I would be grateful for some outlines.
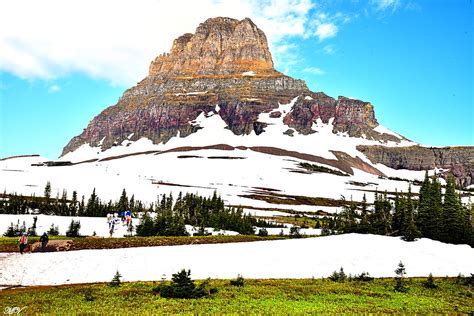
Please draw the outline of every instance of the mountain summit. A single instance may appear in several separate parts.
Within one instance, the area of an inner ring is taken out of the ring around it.
[[[248,18],[241,21],[229,18],[218,17],[209,19],[199,25],[194,34],[187,33],[174,40],[170,53],[158,56],[150,65],[149,76],[165,78],[188,77],[223,76],[241,75],[242,73],[251,71],[260,76],[277,76],[282,75],[273,69],[273,62],[268,46],[265,34]]]
[[[214,110],[218,104],[220,115],[231,131],[238,135],[264,132],[265,124],[258,122],[259,114],[277,109],[280,103],[287,103],[297,96],[301,96],[294,106],[293,110],[284,117],[289,134],[295,131],[305,134],[312,133],[311,126],[319,117],[326,124],[333,117],[334,132],[347,132],[352,136],[364,135],[373,139],[386,139],[397,141],[401,139],[388,134],[383,135],[372,130],[378,125],[371,103],[340,97],[336,100],[322,93],[313,93],[307,87],[304,81],[291,78],[275,70],[265,34],[248,18],[239,21],[234,19],[219,17],[209,19],[198,26],[194,34],[187,33],[175,39],[170,53],[160,55],[151,63],[148,76],[134,87],[126,91],[116,105],[107,108],[91,122],[81,135],[74,137],[64,149],[62,155],[75,150],[83,144],[98,146],[105,150],[128,139],[135,140],[145,137],[156,143],[167,142],[172,136],[187,136],[200,128],[190,123],[202,112],[207,113]],[[272,115],[283,115],[276,112]]]

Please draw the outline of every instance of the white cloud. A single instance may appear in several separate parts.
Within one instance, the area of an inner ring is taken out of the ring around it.
[[[149,63],[160,53],[170,51],[173,39],[186,32],[193,32],[198,25],[209,17],[227,16],[239,19],[250,17],[267,35],[271,50],[285,44],[285,39],[294,36],[304,37],[313,36],[323,37],[334,36],[338,28],[334,26],[323,26],[317,35],[310,26],[310,11],[314,6],[310,0],[244,0],[240,1],[210,0],[191,1],[187,0],[145,0],[138,2],[131,0],[75,0],[71,1],[55,0],[25,0],[21,1],[3,1],[0,5],[0,71],[5,71],[26,79],[54,79],[70,73],[84,73],[91,77],[105,79],[114,84],[128,86],[137,82],[147,75]]]
[[[393,12],[396,11],[400,4],[400,0],[371,0],[371,3],[374,7],[376,11],[384,11],[388,10]]]
[[[325,73],[326,72],[317,67],[307,67],[302,70],[302,72],[309,73],[315,75],[324,75]]]
[[[333,37],[337,34],[338,30],[338,28],[335,24],[331,23],[323,23],[319,25],[318,24],[316,31],[316,35],[319,39],[321,41],[327,38],[329,38]]]
[[[58,85],[54,84],[55,85],[50,86],[48,90],[48,93],[55,93],[60,91],[61,89]]]

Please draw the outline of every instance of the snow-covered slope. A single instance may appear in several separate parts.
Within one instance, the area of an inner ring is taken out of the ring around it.
[[[427,239],[422,239],[415,242],[406,242],[394,237],[370,235],[347,234],[327,237],[243,243],[136,248],[105,250],[87,250],[66,252],[23,254],[0,253],[0,285],[44,285],[99,282],[110,281],[117,270],[122,274],[125,281],[149,280],[161,280],[163,275],[169,280],[171,275],[181,269],[191,269],[193,278],[199,279],[212,278],[235,278],[239,273],[247,278],[299,278],[326,277],[342,266],[346,273],[359,274],[365,271],[376,277],[393,277],[395,268],[401,260],[406,266],[407,276],[427,276],[430,272],[435,276],[453,276],[472,273],[472,262],[474,262],[474,250],[466,245],[450,245]]]

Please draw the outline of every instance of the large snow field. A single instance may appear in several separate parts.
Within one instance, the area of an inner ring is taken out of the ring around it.
[[[473,272],[474,249],[466,245],[453,245],[427,239],[423,239],[413,242],[404,242],[400,238],[374,235],[347,234],[325,237],[242,243],[135,248],[104,250],[88,250],[48,253],[30,253],[23,255],[16,253],[0,253],[0,285],[48,285],[110,281],[117,270],[122,274],[125,281],[152,280],[170,279],[171,275],[181,269],[191,269],[192,277],[196,279],[215,278],[235,278],[239,273],[246,278],[297,278],[326,277],[343,266],[345,273],[358,274],[364,271],[375,277],[393,277],[395,269],[401,260],[405,265],[408,276],[427,276],[430,272],[435,276],[455,276],[461,273],[465,275]]]
[[[134,194],[136,199],[149,203],[155,202],[157,195],[172,193],[176,197],[179,192],[199,193],[204,196],[210,196],[216,190],[228,204],[280,209],[291,209],[301,211],[316,211],[325,209],[319,206],[274,204],[242,197],[260,187],[281,190],[277,193],[339,199],[342,194],[348,199],[361,200],[364,192],[359,189],[386,191],[408,191],[408,183],[403,181],[394,181],[383,179],[356,169],[353,177],[345,177],[324,173],[303,174],[291,172],[301,160],[289,157],[268,155],[247,150],[222,151],[218,150],[195,150],[190,152],[132,156],[115,160],[58,167],[39,167],[30,165],[38,159],[19,158],[0,161],[0,191],[10,193],[15,192],[30,195],[42,196],[47,181],[51,182],[53,197],[62,195],[62,190],[66,189],[70,199],[74,190],[78,192],[79,200],[82,195],[87,199],[94,188],[101,199],[116,201],[125,187],[129,196]],[[372,183],[363,188],[349,184],[349,181],[366,182]],[[222,156],[243,157],[246,159],[208,159],[208,157]],[[423,178],[424,172],[410,171],[411,178]],[[204,158],[177,158],[181,155],[196,155]],[[369,203],[373,198],[373,194],[367,193]],[[181,185],[172,187],[166,183]]]

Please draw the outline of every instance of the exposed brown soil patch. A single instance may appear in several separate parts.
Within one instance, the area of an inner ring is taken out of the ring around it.
[[[41,249],[41,244],[40,242],[36,242],[31,245],[31,252],[51,252],[64,251],[68,251],[70,250],[73,243],[73,241],[71,240],[53,240],[49,241],[45,249]]]

